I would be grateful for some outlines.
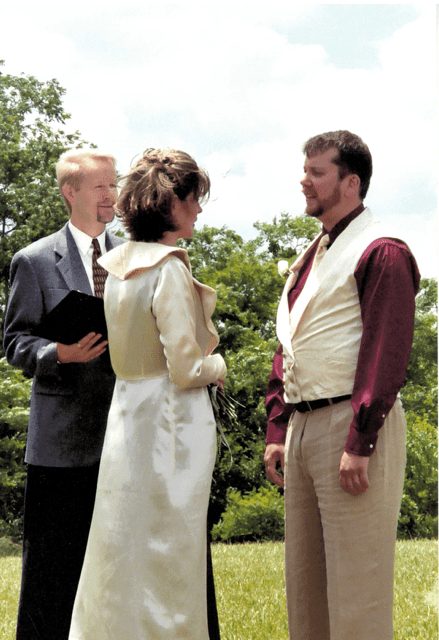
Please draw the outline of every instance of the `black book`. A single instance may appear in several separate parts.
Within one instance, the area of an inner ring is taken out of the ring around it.
[[[74,344],[91,332],[102,334],[102,339],[107,340],[108,336],[105,318],[103,299],[76,291],[70,291],[58,305],[52,309],[37,327],[32,331],[33,335],[66,345]]]

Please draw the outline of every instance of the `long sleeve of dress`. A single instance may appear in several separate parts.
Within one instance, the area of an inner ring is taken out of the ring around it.
[[[181,260],[177,259],[167,261],[163,266],[153,299],[152,308],[160,335],[160,340],[163,346],[171,381],[175,383],[178,387],[184,389],[204,386],[226,377],[226,366],[221,354],[208,355],[204,353],[200,345],[201,340],[197,335],[197,329],[196,314],[201,312],[201,306],[197,299],[198,293],[194,288],[191,274]]]

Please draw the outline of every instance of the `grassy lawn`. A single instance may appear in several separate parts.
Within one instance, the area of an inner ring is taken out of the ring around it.
[[[215,544],[212,551],[213,557],[222,640],[288,640],[285,606],[283,566],[283,543],[266,543],[262,544],[230,545]],[[395,577],[395,640],[437,640],[438,635],[437,542],[426,540],[397,542]],[[0,613],[0,640],[13,640],[15,636],[15,622],[20,576],[20,558],[17,554],[17,548],[10,545],[6,548],[0,539]]]

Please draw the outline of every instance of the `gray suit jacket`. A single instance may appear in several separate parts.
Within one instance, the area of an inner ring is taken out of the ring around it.
[[[97,462],[100,458],[115,378],[107,359],[99,358],[87,363],[57,364],[56,343],[31,335],[32,331],[46,315],[73,289],[92,295],[92,291],[77,247],[67,224],[61,230],[22,249],[13,258],[10,271],[11,290],[6,313],[4,331],[4,344],[6,356],[9,363],[23,370],[24,374],[33,378],[33,382],[26,452],[26,462],[39,466],[71,467],[86,466]],[[124,241],[107,232],[106,245],[109,250]]]

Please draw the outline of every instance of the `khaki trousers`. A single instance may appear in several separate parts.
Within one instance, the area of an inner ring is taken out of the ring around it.
[[[365,493],[355,497],[343,491],[339,484],[338,469],[353,415],[350,400],[305,414],[295,413],[289,425],[286,444],[285,497],[286,525],[286,587],[290,640],[393,640],[393,575],[396,532],[403,485],[406,458],[405,435],[406,424],[400,400],[398,398],[380,431],[376,449],[370,459],[368,471],[370,486]]]

